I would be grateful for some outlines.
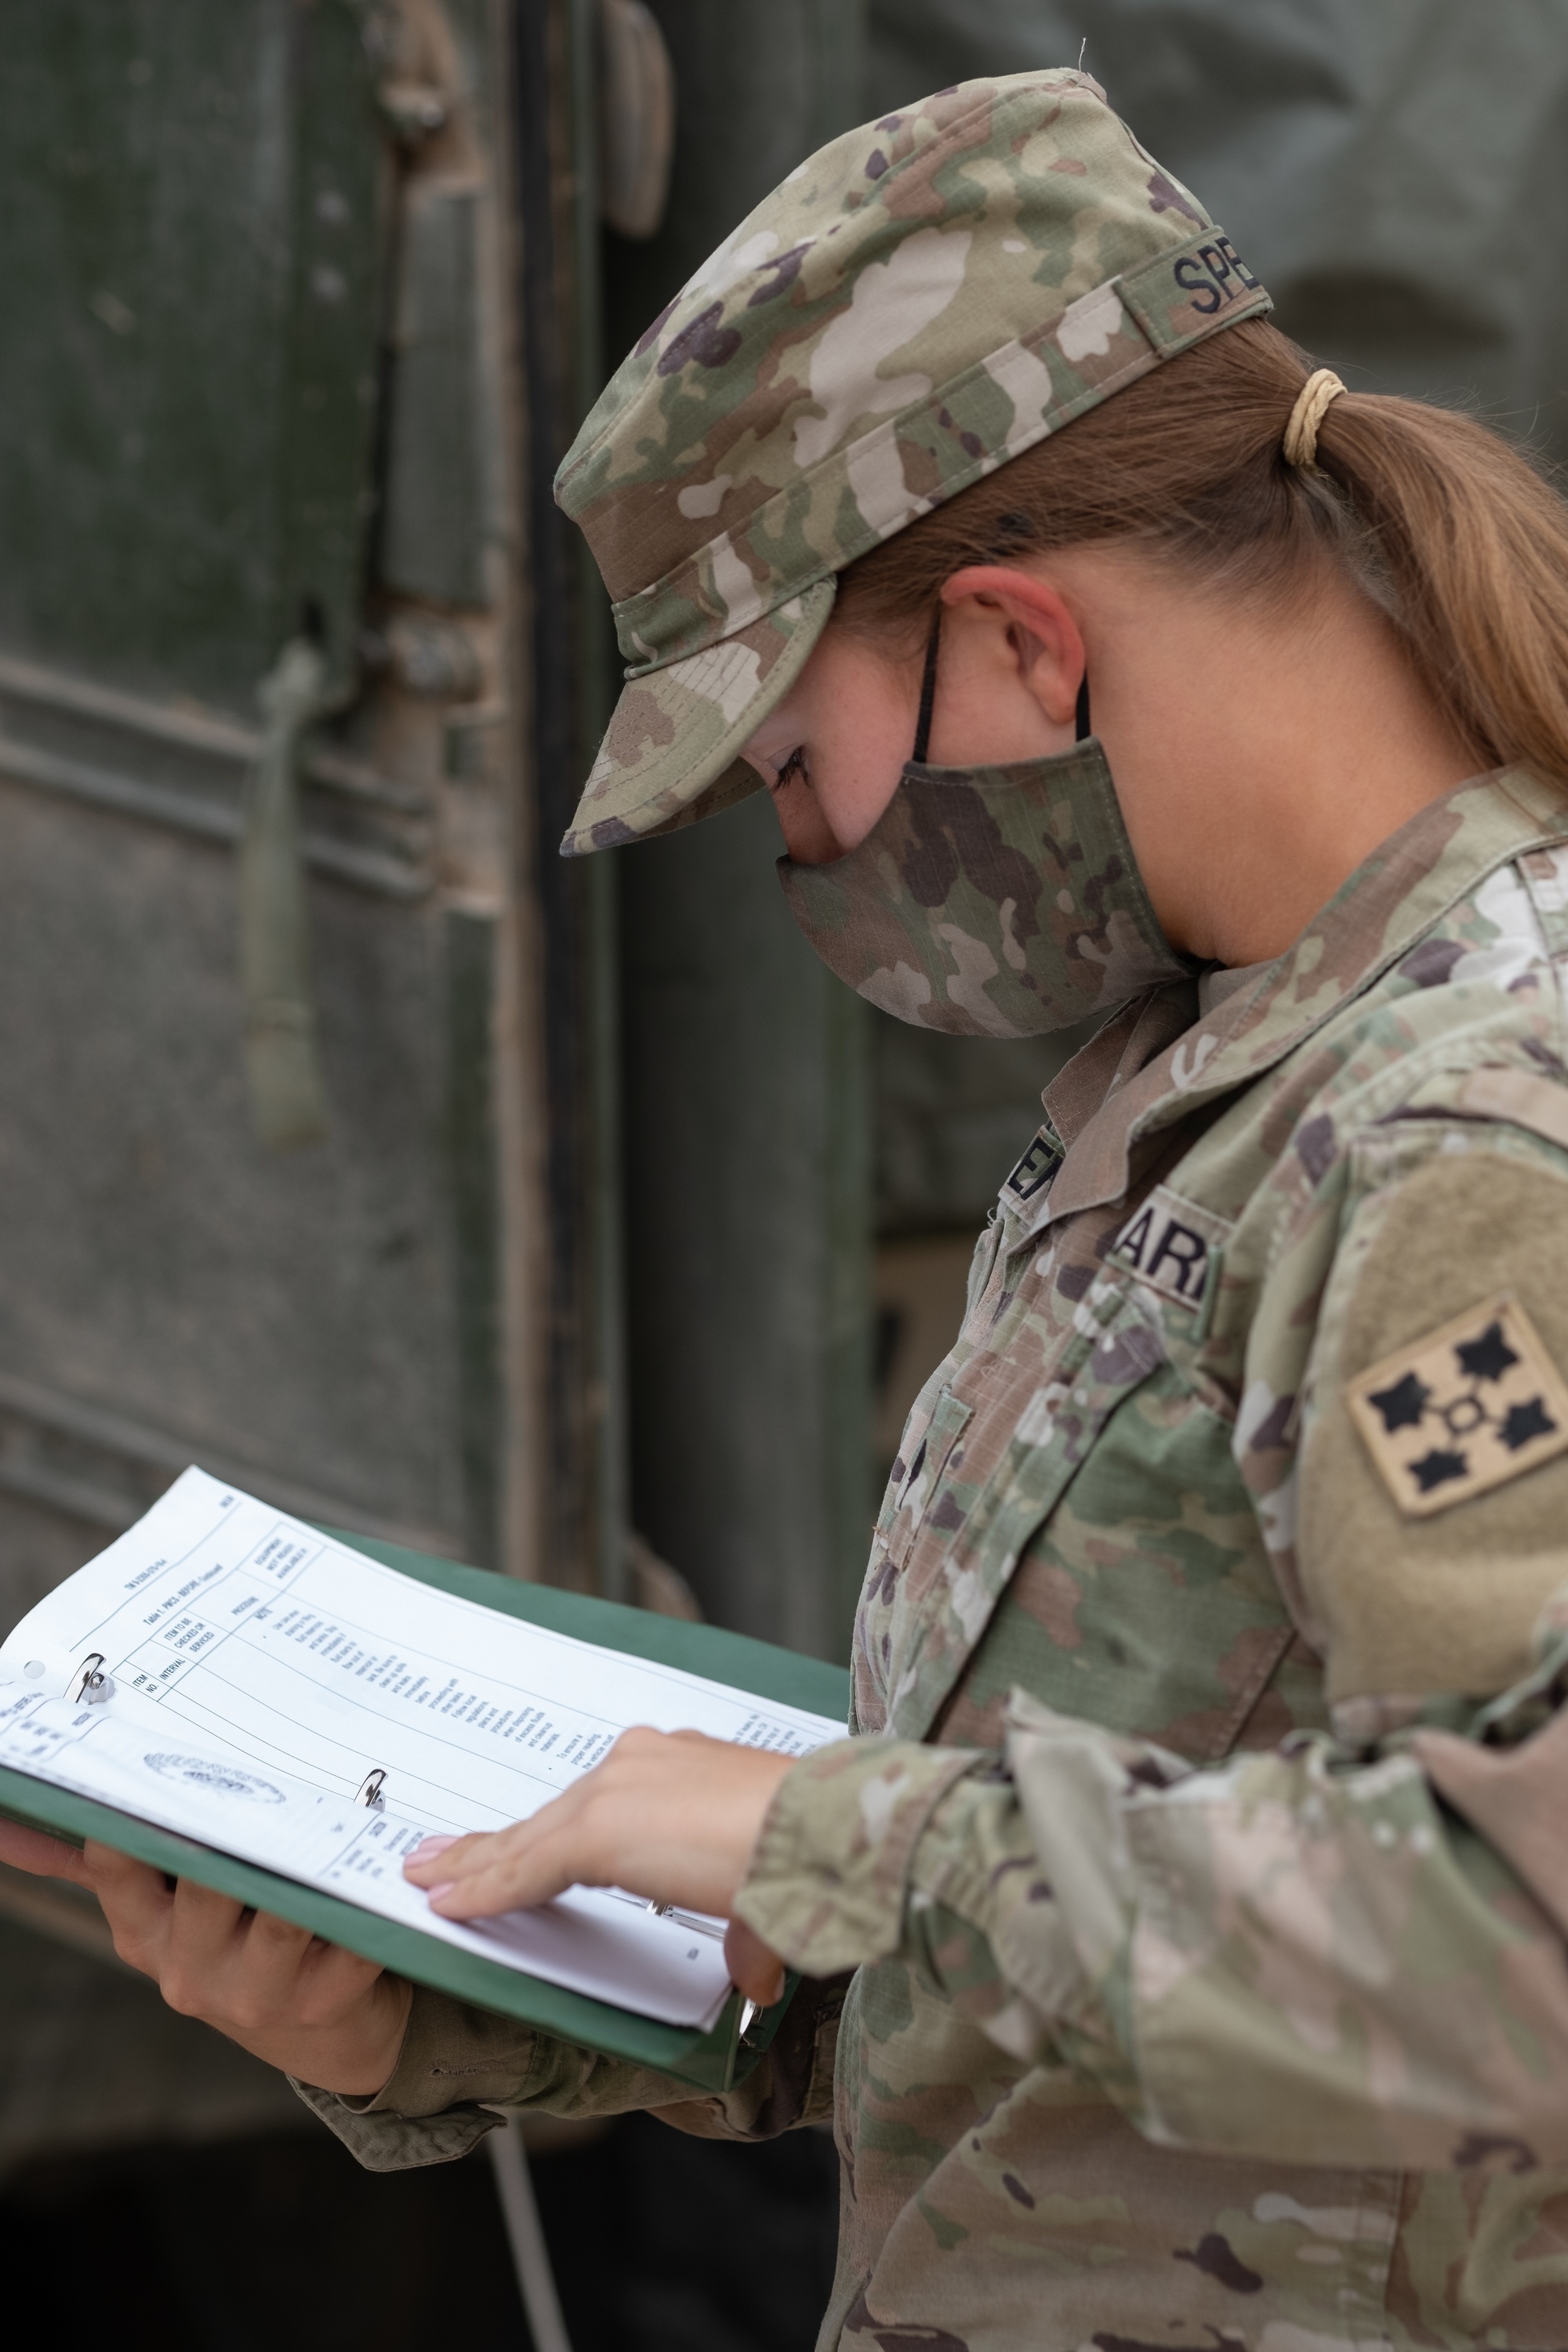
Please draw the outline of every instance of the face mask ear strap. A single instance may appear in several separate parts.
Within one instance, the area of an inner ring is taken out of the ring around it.
[[[911,764],[924,764],[927,759],[936,689],[938,656],[942,622],[942,608],[939,604],[933,616],[927,645],[914,742],[911,753]]]
[[[927,761],[936,689],[942,608],[939,605],[934,614],[927,642],[916,730],[911,754],[911,764],[923,765]],[[1091,736],[1089,692],[1086,669],[1078,690],[1075,717],[1075,740],[1082,742]]]

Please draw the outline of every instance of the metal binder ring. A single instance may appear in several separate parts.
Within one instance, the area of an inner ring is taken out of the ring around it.
[[[358,1805],[377,1809],[384,1804],[381,1791],[386,1776],[384,1769],[378,1767],[367,1774],[356,1792],[353,1802]]]
[[[100,1703],[109,1696],[110,1684],[103,1672],[104,1654],[93,1653],[84,1660],[68,1685],[66,1692],[68,1702],[74,1704],[84,1700],[90,1705]]]

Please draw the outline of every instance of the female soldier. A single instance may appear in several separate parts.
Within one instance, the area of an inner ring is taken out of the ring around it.
[[[1568,1661],[1568,527],[1528,467],[1471,422],[1308,373],[1234,247],[1072,72],[960,86],[836,142],[753,214],[643,339],[587,422],[561,478],[615,597],[630,677],[565,849],[573,855],[689,822],[767,782],[783,823],[791,907],[832,968],[889,1013],[936,1028],[1008,1037],[1107,1016],[1059,1078],[977,1252],[963,1335],[914,1410],[879,1525],[856,1634],[854,1737],[800,1763],[644,1731],[529,1823],[418,1857],[411,1871],[449,1916],[476,1916],[597,1881],[726,1914],[737,1979],[765,1998],[782,1959],[809,1978],[769,2058],[737,2093],[711,2100],[376,1975],[367,1965],[101,1853],[88,1861],[124,1951],[191,2009],[318,2088],[302,2094],[373,2167],[458,2155],[491,2123],[486,2099],[573,2114],[654,2105],[687,2129],[759,2136],[828,2112],[834,2067],[845,2189],[840,2267],[824,2347],[1256,2347],[1257,2352],[1568,2343],[1568,1874],[1553,1802],[1568,1768],[1559,1677]]]

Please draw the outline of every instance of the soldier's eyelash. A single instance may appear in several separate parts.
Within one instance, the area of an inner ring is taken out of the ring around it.
[[[803,781],[806,780],[807,772],[804,747],[797,746],[779,768],[775,778],[774,790],[782,789],[793,775],[798,774]]]

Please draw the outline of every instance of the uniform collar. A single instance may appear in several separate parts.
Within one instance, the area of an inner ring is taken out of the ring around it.
[[[1033,1222],[1036,1228],[1119,1199],[1127,1189],[1134,1143],[1258,1078],[1375,982],[1437,921],[1494,870],[1529,850],[1568,839],[1568,812],[1558,791],[1520,770],[1505,770],[1468,782],[1421,811],[1379,846],[1312,919],[1291,948],[1196,1020],[1196,984],[1181,982],[1123,1010],[1072,1060],[1044,1092],[1047,1112],[1067,1149],[1059,1171]]]

